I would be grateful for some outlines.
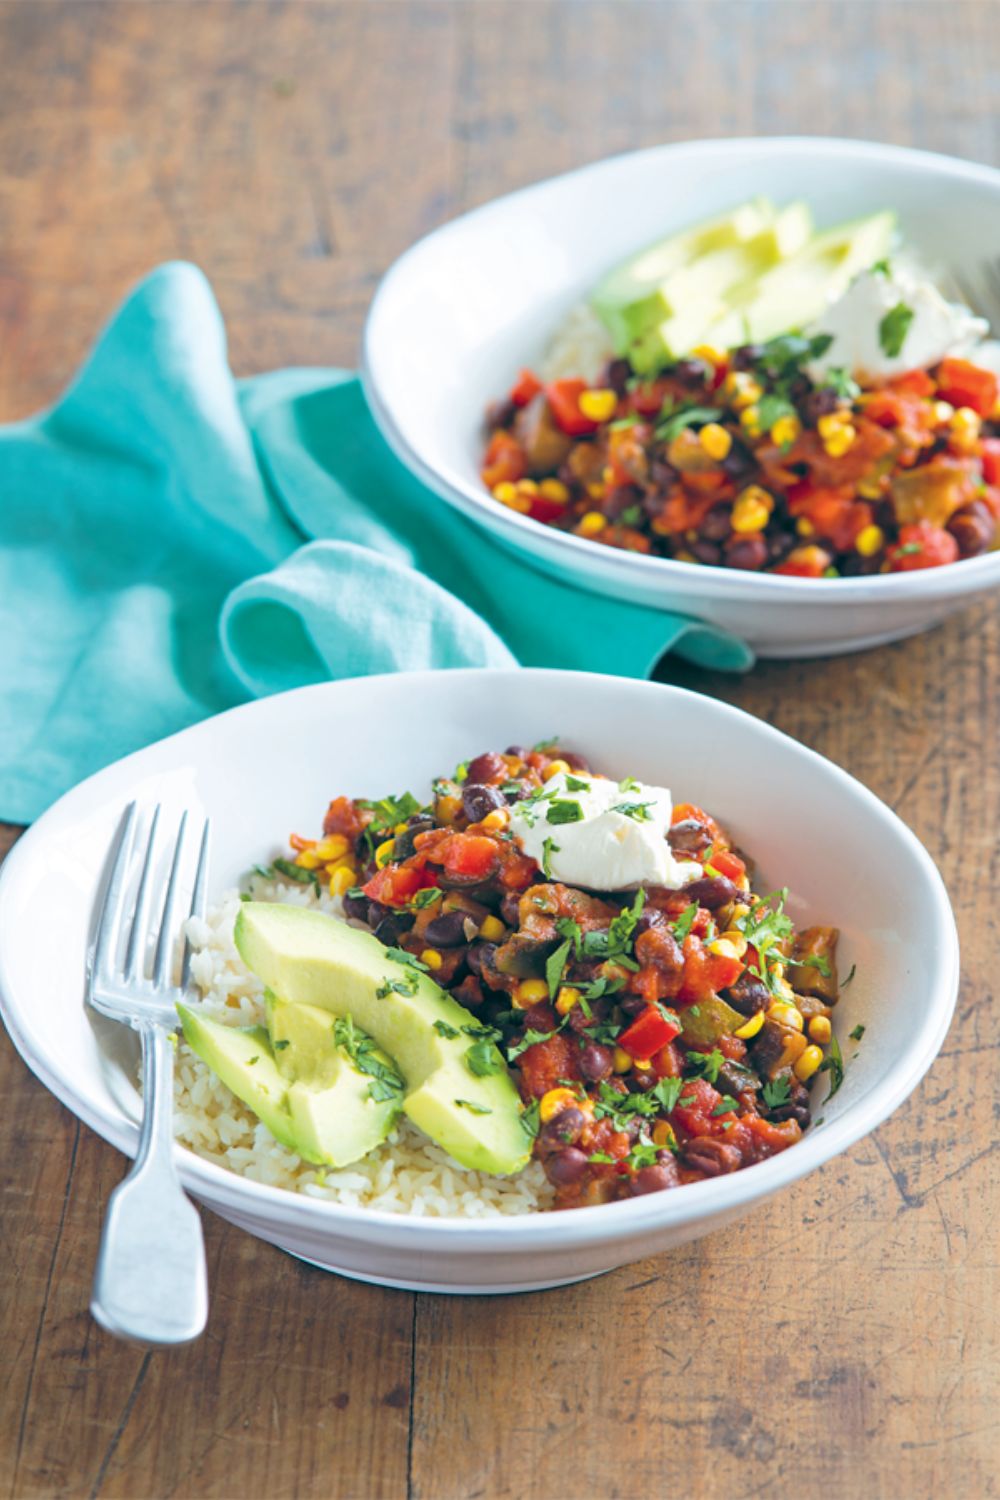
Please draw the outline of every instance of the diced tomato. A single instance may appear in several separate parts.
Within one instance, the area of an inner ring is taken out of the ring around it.
[[[574,1079],[578,1077],[577,1064],[579,1049],[562,1033],[556,1033],[526,1049],[517,1060],[522,1095],[527,1098],[539,1098],[556,1085],[560,1079]]]
[[[417,891],[432,884],[425,871],[408,865],[394,865],[390,864],[375,873],[363,888],[369,898],[387,906],[405,906],[410,902]]]
[[[690,1135],[698,1136],[712,1133],[712,1112],[722,1099],[720,1093],[704,1079],[691,1079],[685,1083],[672,1116]]]
[[[722,875],[736,882],[746,874],[746,867],[743,861],[729,849],[712,853],[710,861],[712,868]]]
[[[323,833],[327,838],[340,834],[353,843],[374,816],[372,810],[359,808],[352,798],[341,796],[331,801],[323,822]]]
[[[499,849],[496,841],[486,836],[473,834],[455,834],[432,856],[443,863],[446,873],[451,877],[464,880],[484,880],[494,873],[499,863]]]
[[[951,533],[925,520],[900,527],[899,542],[888,550],[888,558],[891,571],[908,571],[929,568],[955,562],[959,555],[958,543]]]
[[[743,971],[744,965],[742,960],[711,953],[693,932],[684,940],[683,949],[685,963],[683,982],[677,1001],[678,1005],[690,1005],[711,997],[734,983]]]
[[[747,1053],[746,1044],[738,1037],[728,1034],[724,1034],[718,1037],[715,1044],[724,1056],[734,1061],[742,1061]]]
[[[663,381],[654,381],[634,387],[628,396],[628,401],[632,410],[641,415],[648,416],[658,416],[663,407],[664,401],[669,392],[668,382]]]
[[[668,1018],[659,1007],[650,1004],[619,1037],[617,1044],[634,1058],[649,1059],[680,1034],[680,1026]]]
[[[822,577],[832,561],[831,554],[815,544],[794,549],[782,563],[773,570],[778,575],[808,578]]]
[[[801,1128],[794,1119],[775,1124],[757,1116],[746,1121],[746,1126],[755,1138],[759,1154],[766,1157],[775,1154],[800,1141],[802,1133]]]
[[[544,388],[554,419],[563,432],[573,436],[583,436],[594,432],[600,424],[584,415],[579,406],[579,397],[588,388],[585,380],[568,378],[551,382]]]
[[[924,370],[914,370],[893,378],[888,383],[888,388],[898,392],[926,399],[934,395],[936,387],[934,379]]]
[[[658,1078],[671,1077],[680,1077],[683,1070],[684,1059],[679,1049],[673,1043],[669,1043],[652,1056],[653,1070]]]
[[[1000,485],[1000,438],[983,438],[980,445],[983,477],[988,485]]]
[[[1000,388],[1000,383],[992,371],[979,367],[964,359],[946,358],[940,365],[937,372],[938,392],[940,397],[957,407],[968,406],[984,417],[990,415],[996,405]]]
[[[501,429],[493,433],[488,444],[481,471],[482,480],[491,490],[500,482],[516,482],[525,477],[528,467],[524,451],[513,435]]]
[[[524,369],[520,371],[517,381],[510,390],[510,399],[516,406],[521,407],[527,406],[530,402],[543,388],[542,382],[530,370]]]
[[[530,507],[528,513],[531,518],[541,522],[548,523],[562,516],[566,511],[566,501],[554,499],[542,494],[536,494],[531,497]]]
[[[538,865],[531,857],[511,851],[509,844],[501,848],[501,883],[510,891],[524,891],[538,878]]]

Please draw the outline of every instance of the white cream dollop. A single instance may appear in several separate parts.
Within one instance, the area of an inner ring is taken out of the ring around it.
[[[576,772],[559,772],[534,797],[514,804],[510,810],[510,829],[521,850],[538,862],[546,876],[563,883],[601,891],[629,890],[651,885],[677,889],[703,875],[700,864],[676,859],[667,840],[673,808],[669,789],[645,785],[627,777],[623,782]]]
[[[932,367],[948,354],[967,351],[988,332],[988,323],[960,304],[948,302],[931,282],[902,267],[890,270],[864,270],[807,330],[809,335],[828,334],[833,340],[823,354],[806,366],[806,372],[815,383],[821,383],[831,370],[843,369],[863,383],[881,380],[912,370]],[[906,329],[897,350],[892,338],[893,324],[897,333]],[[896,314],[898,308],[909,309],[909,313]]]

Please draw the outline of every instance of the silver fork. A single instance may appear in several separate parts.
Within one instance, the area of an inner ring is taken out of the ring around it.
[[[91,1313],[104,1328],[120,1337],[154,1345],[185,1344],[199,1335],[206,1324],[208,1306],[205,1256],[200,1215],[181,1187],[173,1160],[173,1084],[174,1052],[170,1033],[178,1025],[175,1004],[189,984],[190,950],[185,942],[178,986],[172,984],[179,882],[187,820],[185,811],[177,828],[158,928],[151,927],[156,836],[161,808],[154,810],[144,851],[134,848],[139,809],[133,801],[125,811],[89,968],[88,1000],[98,1011],[139,1031],[142,1047],[143,1116],[134,1167],[112,1194],[104,1222],[91,1302]],[[204,914],[210,826],[207,819],[202,832],[190,914]],[[122,959],[118,958],[129,917],[126,895],[130,873],[141,853],[142,869]],[[146,950],[154,932],[156,940],[151,976],[146,978]]]

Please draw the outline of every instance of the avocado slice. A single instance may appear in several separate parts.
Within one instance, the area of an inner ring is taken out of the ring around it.
[[[397,959],[373,935],[320,912],[281,904],[244,903],[235,927],[235,945],[249,968],[286,1001],[314,1006],[342,1018],[350,1017],[394,1060],[407,1085],[402,1108],[409,1118],[462,1165],[496,1174],[514,1173],[527,1163],[532,1138],[524,1126],[519,1098],[499,1051],[479,1036],[475,1019],[424,972]]]
[[[317,1019],[293,1017],[288,1026],[286,1013],[294,1008],[274,1003],[271,1013],[278,1012],[278,1024],[270,1034],[264,1027],[238,1028],[223,1025],[182,1004],[177,1007],[187,1043],[268,1128],[275,1139],[312,1163],[339,1168],[363,1157],[386,1137],[400,1111],[401,1089],[382,1086],[365,1066],[360,1067],[337,1043],[328,1014],[318,1011]],[[292,1035],[301,1036],[305,1032],[309,1039],[297,1048],[304,1072],[301,1078],[285,1056],[293,1053]],[[394,1074],[390,1061],[377,1052],[373,1056]]]
[[[700,257],[741,245],[766,229],[774,220],[774,208],[767,199],[758,199],[740,205],[727,213],[671,236],[645,249],[608,273],[591,295],[591,305],[611,334],[616,352],[623,353],[662,319],[678,310],[660,295],[661,284],[674,273],[691,266]]]

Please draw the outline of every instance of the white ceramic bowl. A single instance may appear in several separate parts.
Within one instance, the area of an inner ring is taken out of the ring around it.
[[[595,767],[669,785],[677,800],[692,800],[714,811],[760,862],[763,887],[789,884],[794,917],[840,925],[844,968],[857,963],[857,977],[838,1008],[836,1028],[848,1059],[846,1082],[799,1145],[764,1163],[730,1176],[647,1197],[574,1212],[485,1221],[429,1220],[343,1207],[250,1182],[178,1148],[182,1178],[199,1200],[248,1231],[327,1268],[372,1281],[433,1290],[494,1292],[552,1286],[601,1272],[715,1230],[840,1152],[883,1120],[912,1090],[941,1046],[954,1005],[958,970],[957,936],[946,892],[930,857],[897,817],[847,774],[773,729],[719,702],[672,688],[593,675],[544,671],[456,671],[353,680],[310,687],[241,707],[132,755],[69,792],[20,840],[0,873],[0,991],[5,1022],[28,1065],[70,1109],[121,1150],[135,1153],[138,1111],[131,1033],[83,1010],[84,959],[102,867],[124,803],[133,797],[206,810],[214,824],[213,888],[234,885],[252,862],[281,849],[289,832],[317,828],[332,794],[426,793],[432,776],[483,749],[558,735],[590,756]],[[860,1048],[846,1038],[859,1021],[867,1028]]]
[[[544,570],[596,591],[715,622],[748,640],[762,656],[790,657],[841,653],[903,637],[927,628],[1000,582],[1000,552],[939,569],[859,579],[806,580],[690,565],[607,548],[534,522],[493,501],[479,479],[484,407],[508,389],[520,367],[535,364],[567,310],[586,296],[604,270],[661,236],[757,194],[809,200],[820,223],[830,224],[889,206],[898,211],[902,233],[929,265],[976,267],[1000,240],[1000,171],[938,155],[860,142],[806,137],[684,143],[621,156],[513,193],[440,228],[405,253],[387,273],[372,304],[364,336],[363,375],[371,410],[396,454],[437,494]]]

